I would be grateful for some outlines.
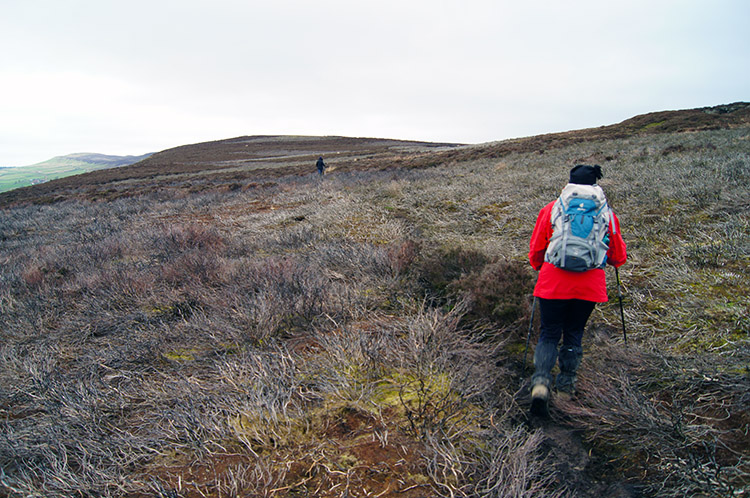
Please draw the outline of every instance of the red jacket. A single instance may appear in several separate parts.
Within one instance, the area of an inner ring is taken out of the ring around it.
[[[578,299],[596,302],[606,302],[608,299],[606,287],[606,278],[604,269],[595,269],[582,272],[574,272],[560,269],[549,263],[544,262],[544,256],[552,234],[551,211],[555,200],[541,209],[532,234],[530,244],[529,260],[532,267],[537,270],[541,270],[534,290],[534,296],[547,299]],[[607,253],[607,263],[617,267],[621,266],[627,260],[626,245],[621,235],[618,217],[613,214],[613,219],[609,228],[609,249]]]

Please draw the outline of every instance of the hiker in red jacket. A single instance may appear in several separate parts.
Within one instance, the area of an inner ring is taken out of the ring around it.
[[[585,326],[596,304],[608,301],[604,267],[607,263],[619,268],[626,260],[626,246],[620,233],[619,220],[607,205],[603,192],[596,182],[602,175],[601,166],[577,165],[570,171],[570,180],[559,199],[548,204],[540,211],[531,237],[529,257],[531,266],[540,272],[533,294],[539,301],[541,320],[540,335],[534,356],[535,371],[532,377],[532,413],[546,414],[552,381],[551,369],[558,363],[560,372],[556,378],[555,389],[561,396],[570,397],[575,393],[576,373],[583,355],[582,338]],[[597,222],[601,227],[599,241],[588,240],[587,244],[596,246],[579,258],[574,253],[573,236],[562,236],[564,222],[572,224],[571,233],[589,228],[595,231]],[[589,202],[598,218],[590,216],[588,221],[576,211],[580,204],[580,213],[584,210],[584,202]],[[563,212],[565,199],[571,200],[567,203],[568,211]],[[597,260],[597,250],[601,253]]]

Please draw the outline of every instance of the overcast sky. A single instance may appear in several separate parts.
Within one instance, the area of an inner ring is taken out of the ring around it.
[[[750,99],[750,0],[631,0],[625,1],[485,0],[0,0],[0,166],[25,165],[78,151],[133,156],[185,144],[254,134],[340,135],[476,143],[612,124],[646,112],[709,106]]]

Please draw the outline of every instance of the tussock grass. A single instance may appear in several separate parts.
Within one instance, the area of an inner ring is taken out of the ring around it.
[[[628,489],[646,496],[746,496],[748,487],[749,321],[747,271],[750,254],[747,188],[750,165],[747,128],[582,142],[549,150],[505,153],[420,169],[338,171],[326,177],[284,177],[219,193],[153,192],[105,202],[69,200],[52,205],[5,208],[0,213],[0,491],[5,496],[438,496],[601,496]],[[603,187],[620,218],[631,260],[621,269],[629,343],[622,344],[616,299],[597,308],[589,326],[577,400],[554,405],[553,424],[540,426],[527,419],[521,356],[528,324],[533,273],[526,267],[528,240],[539,209],[556,197],[576,162],[599,162],[604,168]],[[577,469],[561,458],[560,430],[580,435]]]

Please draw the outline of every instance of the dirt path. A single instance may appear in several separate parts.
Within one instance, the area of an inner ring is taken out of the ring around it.
[[[595,462],[581,436],[581,431],[567,424],[564,414],[552,399],[550,410],[550,416],[545,418],[528,415],[526,422],[531,430],[539,430],[545,435],[541,450],[555,468],[556,480],[560,487],[569,490],[571,496],[578,498],[636,498],[642,496],[638,491],[636,486],[624,482],[615,475],[608,475],[602,471],[602,462]],[[527,395],[519,402],[525,413],[529,413],[530,403]],[[572,400],[567,403],[576,403]]]

